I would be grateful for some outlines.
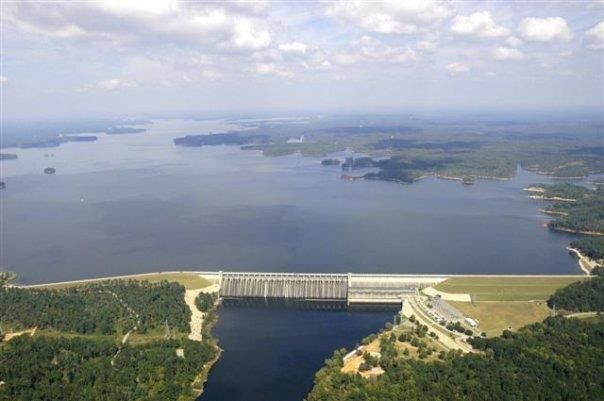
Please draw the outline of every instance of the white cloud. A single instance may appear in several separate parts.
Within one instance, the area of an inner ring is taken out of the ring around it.
[[[280,77],[285,78],[294,78],[294,73],[288,70],[279,67],[273,63],[256,63],[251,66],[250,70],[255,73],[259,75],[271,75]]]
[[[113,78],[114,79],[109,79],[98,82],[96,85],[97,88],[108,90],[113,90],[123,88],[135,87],[138,84],[134,81],[130,80],[124,80]]]
[[[419,50],[425,52],[433,52],[437,49],[436,43],[429,41],[420,41],[415,47]]]
[[[221,79],[224,78],[224,74],[218,71],[212,70],[205,70],[200,74],[206,79],[212,81],[216,81]]]
[[[352,47],[358,51],[361,56],[374,61],[396,63],[405,63],[419,60],[420,57],[417,51],[410,47],[395,47],[389,46],[374,38],[365,35],[358,40],[351,43]]]
[[[312,54],[312,56],[308,57],[306,61],[302,64],[305,68],[313,70],[328,70],[332,68],[332,63],[328,60],[323,52],[317,51]]]
[[[512,47],[516,47],[520,46],[524,43],[522,40],[515,36],[511,36],[507,38],[505,42],[506,44]]]
[[[357,60],[357,58],[353,54],[344,52],[339,52],[341,53],[336,53],[333,58],[333,61],[338,64],[343,65],[350,65],[354,64]]]
[[[309,46],[307,44],[299,42],[293,41],[295,42],[283,43],[278,46],[279,50],[288,53],[304,54],[309,50]]]
[[[584,42],[587,48],[594,50],[604,50],[604,20],[587,31],[584,36]]]
[[[232,36],[227,42],[223,43],[224,47],[240,50],[245,50],[254,51],[267,48],[271,42],[271,37],[268,31],[258,26],[248,19],[242,18],[237,18],[234,25]]]
[[[565,19],[558,17],[551,17],[549,18],[525,18],[521,23],[519,27],[519,32],[522,38],[528,41],[539,42],[548,42],[554,40],[570,40],[572,36],[570,29]]]
[[[457,16],[455,17],[451,26],[451,31],[456,35],[480,38],[491,38],[505,36],[510,32],[505,28],[496,24],[489,11],[483,11],[481,12],[475,12],[468,16]]]
[[[0,75],[0,85],[4,85],[8,83],[9,81],[9,80],[6,76],[2,75]]]
[[[451,73],[454,74],[464,73],[469,71],[469,67],[462,63],[455,62],[449,64],[445,66],[445,69]]]
[[[520,51],[514,48],[508,47],[498,47],[492,51],[492,57],[496,60],[519,60],[524,58],[524,54]]]
[[[240,51],[255,51],[270,46],[271,36],[265,19],[259,14],[263,7],[257,6],[247,6],[243,3],[219,2],[204,3],[169,0],[106,0],[85,2],[56,2],[52,4],[32,2],[12,2],[3,7],[2,20],[24,32],[56,39],[68,40],[73,39],[100,40],[123,45],[141,43],[152,46],[158,44],[172,43],[180,45],[205,46],[211,49],[224,49]]]
[[[377,2],[370,2],[359,0],[350,1],[344,0],[339,0],[328,7],[326,11],[328,16],[357,26],[365,30],[373,32],[395,34],[408,34],[417,32],[427,25],[444,19],[449,16],[450,12],[445,4],[436,0],[388,0]]]

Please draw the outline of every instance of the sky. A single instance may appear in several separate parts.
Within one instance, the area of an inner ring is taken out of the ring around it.
[[[0,81],[2,118],[167,115],[175,113],[245,113],[279,111],[372,112],[403,112],[417,110],[486,110],[583,109],[602,110],[604,106],[604,1],[446,1],[424,0],[374,1],[236,1],[107,0],[103,1],[0,1],[1,59]]]

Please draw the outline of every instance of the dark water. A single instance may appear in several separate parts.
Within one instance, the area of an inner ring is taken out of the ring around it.
[[[547,179],[522,171],[511,181],[479,181],[471,187],[430,177],[409,186],[375,181],[341,181],[339,167],[321,167],[318,159],[296,155],[272,158],[255,151],[241,151],[236,147],[183,148],[172,145],[173,136],[232,128],[221,122],[162,121],[151,126],[146,134],[102,136],[94,143],[69,143],[53,149],[14,150],[20,160],[0,162],[1,175],[8,187],[0,193],[1,207],[0,266],[18,272],[22,284],[172,269],[263,271],[442,273],[579,273],[577,263],[564,249],[571,237],[544,229],[547,218],[538,212],[541,203],[529,200],[521,188],[530,183]],[[50,176],[41,173],[45,166],[57,167],[57,175]],[[54,157],[44,158],[45,153],[54,153]]]
[[[314,375],[323,365],[325,359],[331,356],[334,350],[344,347],[350,349],[364,337],[382,327],[387,321],[391,321],[394,312],[341,312],[314,310],[298,310],[290,308],[274,307],[250,306],[246,307],[226,307],[219,310],[220,318],[214,331],[224,352],[210,374],[206,388],[199,401],[301,401],[312,388]]]

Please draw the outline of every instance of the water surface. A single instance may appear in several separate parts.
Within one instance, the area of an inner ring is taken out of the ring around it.
[[[314,375],[324,364],[324,360],[332,355],[334,350],[344,347],[351,349],[364,337],[380,329],[387,321],[391,321],[394,312],[342,312],[314,310],[295,310],[290,308],[250,306],[246,307],[226,307],[219,310],[220,318],[214,331],[224,351],[221,357],[210,373],[206,387],[199,401],[301,401],[312,388]]]
[[[0,193],[1,207],[0,265],[17,272],[23,284],[173,269],[310,272],[457,273],[579,273],[577,263],[564,249],[572,237],[548,231],[543,226],[548,219],[537,211],[542,204],[528,199],[522,188],[531,182],[548,180],[523,171],[511,181],[479,181],[471,187],[430,177],[410,185],[373,181],[342,181],[340,167],[321,167],[319,159],[293,155],[282,157],[265,157],[258,151],[242,151],[234,146],[191,148],[173,146],[173,137],[237,128],[222,121],[161,121],[147,127],[149,132],[130,135],[101,135],[94,143],[68,143],[53,149],[14,149],[20,159],[0,162],[1,174],[8,187]],[[52,176],[41,174],[45,166],[55,167],[58,173]]]

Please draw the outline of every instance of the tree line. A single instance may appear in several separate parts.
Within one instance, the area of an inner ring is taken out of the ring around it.
[[[118,354],[116,342],[105,337],[53,337],[37,335],[33,338],[21,336],[0,347],[0,380],[6,382],[0,388],[0,401],[26,400],[31,401],[59,400],[64,401],[121,401],[125,400],[174,401],[190,400],[195,398],[191,384],[204,365],[215,357],[215,350],[207,343],[184,340],[162,340],[134,346],[125,345]],[[179,357],[175,351],[179,348],[183,349],[184,357]]]
[[[133,280],[123,281],[114,280],[64,289],[29,289],[14,287],[0,287],[0,322],[6,331],[10,328],[15,330],[32,327],[48,328],[81,334],[122,334],[130,330],[134,325],[138,325],[138,331],[142,333],[150,329],[163,327],[167,321],[171,328],[181,332],[188,332],[191,312],[184,301],[184,287],[177,283],[166,282],[154,283]]]

